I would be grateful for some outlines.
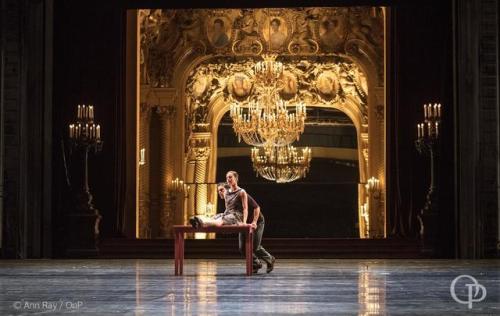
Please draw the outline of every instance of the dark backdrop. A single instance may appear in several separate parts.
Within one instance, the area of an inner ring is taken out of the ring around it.
[[[251,157],[224,157],[217,160],[217,180],[224,180],[227,170],[237,170],[240,179],[239,183],[257,202],[260,206],[266,220],[265,237],[316,238],[355,238],[359,237],[358,227],[357,186],[359,175],[357,163],[352,166],[347,166],[333,159],[321,158],[312,158],[310,170],[306,178],[289,183],[275,183],[257,176],[252,169]],[[219,211],[223,211],[222,202],[219,209]]]
[[[104,141],[102,153],[89,156],[89,180],[94,199],[94,204],[103,217],[101,224],[101,233],[103,237],[121,234],[121,215],[119,210],[123,208],[123,182],[125,157],[124,150],[124,88],[125,12],[117,1],[88,2],[84,1],[56,1],[54,13],[55,18],[54,29],[54,107],[54,151],[55,169],[54,181],[55,219],[61,232],[64,225],[62,221],[64,214],[68,212],[68,200],[67,187],[63,180],[65,172],[62,160],[61,139],[67,137],[67,124],[76,118],[76,104],[93,104],[95,108],[95,121],[101,125],[101,134]],[[78,171],[79,165],[69,162],[68,166],[70,177]],[[56,238],[56,242],[62,241],[62,238]]]
[[[389,90],[387,159],[388,185],[389,235],[393,237],[417,237],[416,213],[422,208],[430,181],[428,159],[418,155],[414,143],[416,136],[416,124],[423,121],[423,103],[438,102],[443,105],[441,137],[442,141],[440,166],[441,170],[440,233],[440,247],[443,256],[451,256],[454,252],[455,216],[454,212],[453,185],[454,178],[453,103],[453,66],[451,1],[437,1],[431,4],[398,5],[392,8],[390,21],[392,25],[391,44],[389,52]]]

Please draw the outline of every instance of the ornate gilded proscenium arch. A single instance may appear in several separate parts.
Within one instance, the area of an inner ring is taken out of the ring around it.
[[[346,7],[342,8],[328,8],[177,10],[139,10],[141,71],[141,110],[150,107],[172,106],[176,114],[163,125],[159,135],[168,135],[162,148],[161,166],[148,166],[150,175],[155,168],[166,168],[160,183],[169,183],[175,176],[195,184],[185,203],[170,201],[160,215],[167,227],[175,222],[183,222],[194,213],[205,213],[205,204],[215,201],[215,192],[206,184],[215,182],[217,128],[221,118],[229,109],[228,97],[243,99],[252,97],[253,66],[262,53],[276,53],[285,66],[284,78],[287,83],[282,98],[304,101],[308,106],[336,108],[349,116],[356,127],[358,140],[358,157],[360,170],[359,199],[360,237],[385,237],[385,96],[384,59],[384,10],[376,7]],[[371,176],[380,180],[380,191],[375,193],[366,191],[365,184]],[[141,135],[146,134],[149,126],[143,124],[139,129]],[[149,197],[149,192],[140,189],[139,196]],[[361,205],[369,204],[369,212],[364,214]],[[148,207],[147,203],[139,203],[143,210]]]
[[[308,60],[301,59],[284,61],[284,79],[286,83],[283,97],[287,99],[302,101],[309,107],[329,107],[337,109],[345,113],[353,122],[356,128],[358,137],[358,154],[360,183],[366,182],[368,171],[368,156],[362,153],[368,152],[368,144],[363,136],[368,134],[368,124],[367,83],[366,78],[360,69],[353,63],[337,58],[329,58],[333,62],[320,62],[319,58]],[[187,100],[188,125],[192,135],[204,134],[211,139],[209,152],[203,177],[208,182],[215,182],[217,154],[217,128],[222,117],[229,109],[229,100],[236,98],[252,98],[253,77],[253,66],[256,60],[250,59],[237,61],[225,60],[219,58],[208,63],[201,64],[191,72],[186,88]],[[216,198],[215,192],[202,192],[212,204]],[[361,232],[366,234],[365,223],[367,219],[363,217],[359,219],[362,227]],[[366,202],[360,199],[360,203]],[[200,209],[201,214],[205,211]]]

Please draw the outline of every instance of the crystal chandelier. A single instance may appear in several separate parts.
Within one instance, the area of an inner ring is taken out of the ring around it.
[[[266,146],[283,146],[288,145],[297,140],[304,131],[306,112],[306,108],[304,104],[300,103],[295,106],[295,112],[289,112],[289,107],[285,101],[280,99],[271,101],[272,97],[268,95],[261,98],[263,103],[251,101],[247,107],[234,104],[231,105],[230,115],[233,120],[233,128],[238,136],[240,142],[242,138],[246,144],[259,147]]]
[[[252,147],[251,157],[253,168],[257,173],[259,175],[266,179],[280,183],[287,183],[305,177],[310,167],[311,155],[311,149],[307,147],[301,149],[301,154],[300,150],[290,145],[265,149]]]
[[[275,61],[276,55],[263,55],[264,60],[256,63],[254,67],[255,79],[255,96],[249,102],[241,102],[235,101],[231,104],[230,111],[230,115],[233,121],[233,128],[238,137],[239,141],[244,140],[244,142],[253,146],[262,147],[284,146],[290,144],[294,141],[299,139],[300,135],[304,132],[306,113],[306,108],[303,103],[299,103],[294,106],[279,97],[279,93],[283,87],[283,81],[281,80],[283,73],[283,66],[281,62]]]

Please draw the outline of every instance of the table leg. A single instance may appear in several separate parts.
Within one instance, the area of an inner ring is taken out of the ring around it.
[[[175,231],[174,234],[174,252],[175,270],[175,274],[176,276],[179,275],[179,233]]]
[[[183,271],[184,257],[185,250],[184,248],[185,242],[184,237],[184,233],[180,233],[179,239],[180,243],[180,256],[179,265],[180,275],[183,275]]]
[[[251,228],[249,234],[249,238],[248,238],[250,242],[249,246],[250,252],[249,250],[250,255],[249,264],[251,275],[253,274],[253,247],[254,249],[253,243],[254,239],[253,238],[254,233],[254,229]]]
[[[252,262],[253,256],[252,252],[253,252],[252,246],[253,242],[253,236],[252,231],[250,228],[246,233],[246,274],[247,276],[251,276],[253,272],[252,267]]]

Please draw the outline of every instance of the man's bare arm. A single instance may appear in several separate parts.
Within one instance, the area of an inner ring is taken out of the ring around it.
[[[243,224],[246,224],[248,216],[248,197],[245,191],[242,190],[240,194],[241,200],[242,198],[243,212]]]
[[[254,215],[253,219],[252,224],[257,224],[258,218],[259,220],[260,212],[260,207],[256,207],[254,210]]]

